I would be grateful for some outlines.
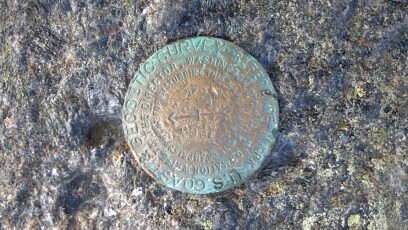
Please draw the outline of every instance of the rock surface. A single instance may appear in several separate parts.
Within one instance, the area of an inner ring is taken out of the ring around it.
[[[408,78],[407,74],[408,6],[406,1],[353,0],[317,1],[240,0],[166,1],[106,1],[48,0],[28,1],[0,0],[0,229],[55,228],[77,229],[81,228],[108,229],[263,229],[288,228],[319,229],[404,229],[408,224],[408,145]],[[121,106],[128,85],[140,63],[156,50],[177,39],[196,35],[215,36],[231,41],[247,50],[262,63],[269,73],[279,95],[280,107],[280,127],[271,162],[241,187],[218,194],[203,196],[180,193],[164,187],[153,180],[137,165],[124,141],[120,117]]]

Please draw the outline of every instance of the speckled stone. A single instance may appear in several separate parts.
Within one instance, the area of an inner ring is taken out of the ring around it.
[[[166,1],[111,1],[43,0],[34,1],[0,0],[0,229],[56,228],[135,229],[385,229],[403,229],[408,219],[407,185],[408,147],[407,6],[406,1],[353,0],[315,1],[240,0]],[[159,48],[178,39],[193,36],[209,36],[222,38],[240,46],[253,55],[266,69],[279,96],[280,116],[278,136],[268,165],[251,180],[239,187],[219,194],[204,196],[185,194],[162,187],[145,173],[134,160],[123,136],[120,113],[126,90],[139,65]]]

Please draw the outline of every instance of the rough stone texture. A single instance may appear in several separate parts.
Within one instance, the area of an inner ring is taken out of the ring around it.
[[[408,4],[405,0],[383,1],[375,0],[289,1],[229,1],[225,0],[183,1],[99,1],[26,1],[0,0],[0,229],[49,228],[193,229],[272,229],[276,228],[331,229],[405,229],[408,224],[408,158],[408,78],[407,74]],[[197,35],[215,36],[231,41],[247,50],[261,62],[268,71],[279,94],[280,108],[280,127],[271,162],[243,186],[223,193],[204,196],[185,194],[165,188],[154,181],[137,165],[124,141],[120,118],[121,105],[129,82],[141,62],[160,47],[177,39]]]

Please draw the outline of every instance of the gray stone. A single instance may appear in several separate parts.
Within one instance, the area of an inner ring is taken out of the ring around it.
[[[407,1],[347,0],[298,2],[294,1],[227,1],[223,0],[185,1],[100,1],[85,2],[74,0],[50,1],[31,1],[1,0],[0,9],[0,229],[52,228],[77,228],[218,229],[333,228],[403,229],[407,224],[408,83],[407,68]],[[218,194],[204,196],[185,194],[163,187],[147,175],[134,160],[124,140],[120,118],[120,110],[128,84],[141,63],[159,48],[178,39],[198,35],[219,37],[235,43],[248,51],[265,67],[279,95],[280,127],[270,163],[241,187]]]

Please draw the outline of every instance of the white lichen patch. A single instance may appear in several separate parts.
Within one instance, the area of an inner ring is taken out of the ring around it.
[[[304,218],[302,222],[302,229],[305,230],[311,230],[313,226],[317,221],[318,220],[317,216],[309,216],[305,218]]]

